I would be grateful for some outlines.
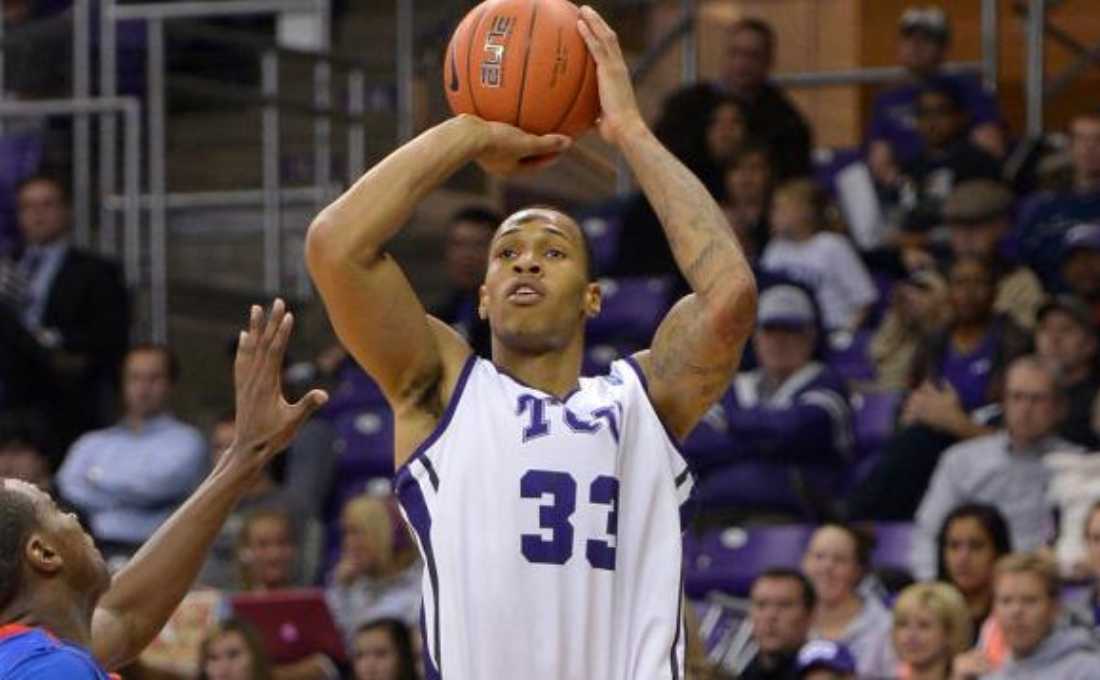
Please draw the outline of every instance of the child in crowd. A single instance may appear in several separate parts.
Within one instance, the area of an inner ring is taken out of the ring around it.
[[[856,331],[861,327],[879,294],[865,266],[847,238],[837,233],[821,230],[825,220],[823,202],[819,189],[810,179],[799,179],[784,183],[775,191],[770,219],[772,239],[764,251],[762,262],[764,268],[782,272],[808,286],[814,291],[821,309],[825,328],[829,331]]]

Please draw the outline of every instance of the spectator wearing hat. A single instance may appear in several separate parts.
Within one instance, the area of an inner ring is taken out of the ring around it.
[[[891,293],[890,305],[878,327],[871,338],[870,355],[875,367],[876,385],[883,390],[900,391],[910,388],[914,361],[923,340],[943,331],[950,321],[951,310],[946,279],[933,268],[922,268],[914,271],[895,285]]]
[[[932,579],[936,572],[936,536],[949,512],[960,504],[978,502],[995,506],[1008,521],[1013,546],[1022,550],[1033,550],[1045,544],[1052,536],[1052,507],[1048,492],[1052,476],[1043,459],[1046,455],[1056,451],[1081,450],[1056,435],[1065,401],[1056,376],[1033,355],[1014,361],[1007,374],[1003,403],[1005,429],[952,446],[941,457],[916,514],[917,532],[914,542],[912,568],[919,579]]]
[[[810,295],[795,285],[783,284],[771,286],[761,294],[758,309],[758,326],[753,342],[759,368],[738,374],[723,399],[705,416],[708,429],[726,434],[720,446],[701,446],[698,439],[689,438],[685,450],[700,477],[699,486],[704,502],[745,510],[802,508],[807,494],[829,494],[852,454],[852,416],[843,380],[827,366],[813,359],[818,334],[817,319]]]
[[[1057,289],[1066,235],[1076,225],[1087,222],[1100,221],[1100,111],[1091,111],[1075,115],[1069,129],[1071,162],[1073,167],[1072,187],[1067,190],[1042,192],[1027,199],[1019,211],[1017,225],[1017,234],[1021,260],[1036,272],[1048,290]]]
[[[844,644],[826,640],[814,640],[803,646],[798,655],[796,677],[800,680],[856,680],[856,662],[852,654]]]
[[[943,224],[943,205],[955,187],[969,180],[980,178],[998,180],[1002,173],[999,160],[974,143],[967,133],[967,114],[961,94],[953,82],[943,81],[925,85],[916,96],[917,131],[923,143],[920,152],[901,165],[901,175],[891,188],[897,192],[896,202],[902,213],[902,244],[908,247],[926,245],[935,229]]]
[[[968,117],[968,134],[971,141],[995,157],[1003,157],[1005,144],[999,111],[995,99],[975,74],[957,75],[944,73],[942,68],[950,38],[950,28],[942,9],[935,7],[912,7],[903,12],[899,22],[898,61],[909,72],[905,82],[881,93],[874,101],[869,136],[868,161],[875,178],[883,185],[894,185],[902,166],[915,157],[922,150],[924,143],[918,130],[917,101],[919,93],[928,84],[949,83],[959,92],[963,110]]]
[[[1058,376],[1060,388],[1064,391],[1066,399],[1066,412],[1060,430],[1060,435],[1073,443],[1088,447],[1100,446],[1092,427],[1092,405],[1100,385],[1100,377],[1097,372],[1098,344],[1097,328],[1092,323],[1091,310],[1080,300],[1068,295],[1062,295],[1050,299],[1040,308],[1035,336],[1036,357]]]
[[[777,39],[771,26],[760,19],[744,18],[734,23],[728,30],[725,60],[722,67],[722,86],[741,105],[745,118],[748,138],[765,142],[771,148],[776,178],[786,179],[808,175],[811,171],[810,154],[812,147],[812,130],[804,117],[785,94],[769,80],[777,49]]]
[[[750,593],[749,612],[752,630],[752,643],[756,650],[748,664],[738,676],[739,680],[794,680],[797,676],[797,654],[807,641],[816,603],[816,596],[811,583],[802,573],[794,569],[777,567],[765,570],[754,580]]]
[[[1067,289],[1085,303],[1089,308],[1093,325],[1100,326],[1100,222],[1079,224],[1070,229],[1065,236],[1061,260],[1060,272],[1062,281]]]
[[[1031,270],[1014,261],[1010,254],[1007,240],[1012,228],[1010,215],[1014,198],[1010,190],[1002,183],[987,179],[974,179],[956,185],[944,205],[943,218],[949,229],[951,255],[955,259],[963,257],[975,257],[991,264],[996,281],[994,308],[995,312],[1007,315],[1022,328],[1031,329],[1035,327],[1035,313],[1046,298],[1041,282]]]

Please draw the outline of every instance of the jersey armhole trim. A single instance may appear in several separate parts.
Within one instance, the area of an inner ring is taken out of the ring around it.
[[[423,455],[430,447],[434,445],[447,429],[461,399],[471,372],[478,360],[478,355],[472,352],[467,358],[462,369],[452,395],[441,418],[434,429],[424,441],[420,444],[403,464],[394,471],[394,480],[398,479],[400,475],[407,472],[411,474],[410,466],[416,460]]]
[[[643,390],[646,401],[649,405],[661,426],[669,442],[683,460],[686,465],[688,462],[680,441],[673,435],[664,422],[652,401],[649,390],[648,381],[642,368],[633,355],[622,358],[633,370],[636,374]]]

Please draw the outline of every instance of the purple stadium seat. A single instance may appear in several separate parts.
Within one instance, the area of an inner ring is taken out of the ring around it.
[[[851,335],[847,345],[841,347],[830,344],[825,353],[825,362],[845,380],[852,381],[870,380],[874,378],[875,370],[869,352],[871,333],[865,330],[861,330]]]
[[[894,432],[896,415],[903,398],[903,392],[870,392],[853,394],[850,401],[852,406],[855,441],[858,457],[863,458],[877,453]]]
[[[685,536],[685,592],[689,597],[700,598],[712,590],[740,596],[747,595],[753,580],[764,569],[775,566],[797,567],[814,529],[812,525],[783,525],[766,527],[734,528],[714,530],[697,537],[690,534]]]
[[[590,216],[582,219],[580,223],[586,234],[592,251],[593,261],[595,271],[600,272],[607,271],[613,264],[618,256],[620,237],[622,229],[622,220],[620,215],[616,213],[610,213]]]
[[[656,329],[670,305],[671,280],[663,277],[636,277],[638,278],[606,279],[600,281],[603,291],[603,303],[601,313],[587,323],[587,334],[590,342],[627,339],[648,345]]]
[[[614,341],[610,342],[588,342],[582,364],[582,376],[601,376],[608,373],[611,363],[620,358],[628,356],[644,348],[643,343],[626,341]]]
[[[914,524],[906,522],[881,522],[874,525],[875,546],[872,556],[872,565],[878,568],[888,567],[908,570],[911,560],[911,550],[914,533]]]
[[[348,412],[356,412],[366,408],[386,407],[386,401],[378,385],[350,358],[345,360],[338,370],[337,386],[330,391],[330,399],[319,415],[335,423]]]

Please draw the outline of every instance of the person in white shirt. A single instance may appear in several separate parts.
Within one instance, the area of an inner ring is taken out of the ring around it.
[[[819,230],[824,221],[821,192],[811,179],[797,179],[782,184],[774,194],[771,217],[771,240],[763,253],[762,264],[765,269],[779,271],[807,285],[815,292],[828,331],[854,331],[859,329],[878,296],[878,292],[862,261],[847,238],[837,233]]]

